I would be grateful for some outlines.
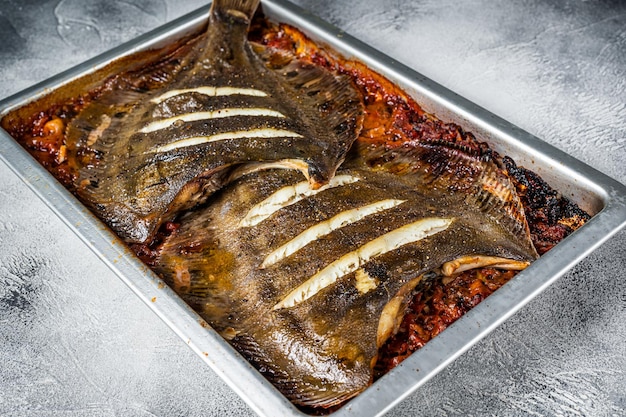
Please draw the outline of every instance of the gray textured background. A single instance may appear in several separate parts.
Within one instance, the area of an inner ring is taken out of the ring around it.
[[[252,411],[104,266],[4,164],[0,164],[0,416],[244,416]],[[624,183],[626,179],[626,3],[618,1],[545,1],[531,0],[508,2],[433,0],[411,1],[297,1],[300,5],[449,88]],[[626,413],[626,232],[621,232],[391,412],[390,416],[515,415],[617,416]],[[204,1],[146,0],[0,0],[0,98],[11,94],[194,9]]]

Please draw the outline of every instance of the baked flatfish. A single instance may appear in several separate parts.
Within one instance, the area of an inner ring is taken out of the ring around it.
[[[457,191],[434,187],[422,181],[423,175],[400,175],[346,163],[328,184],[315,190],[294,171],[282,170],[263,171],[237,180],[213,196],[207,207],[180,217],[180,228],[163,243],[156,272],[296,405],[330,408],[354,396],[371,384],[378,350],[397,330],[412,292],[440,277],[454,275],[468,269],[486,266],[520,271],[537,257],[522,217],[510,216],[507,204],[518,205],[517,201],[499,204],[498,212],[490,205],[485,206],[466,190]]]
[[[226,183],[256,170],[279,166],[302,171],[312,188],[319,188],[330,181],[361,128],[363,110],[360,98],[347,77],[339,76],[317,66],[286,58],[267,63],[268,51],[247,41],[250,22],[259,1],[215,0],[212,5],[206,37],[180,63],[164,86],[152,91],[117,89],[104,93],[82,111],[68,126],[68,141],[91,150],[96,156],[96,161],[82,168],[76,186],[78,194],[102,220],[129,243],[149,242],[163,222],[171,219],[178,213],[200,203]]]

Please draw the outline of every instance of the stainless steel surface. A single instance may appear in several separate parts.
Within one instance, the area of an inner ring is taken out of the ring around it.
[[[27,190],[6,167],[1,167],[4,181],[0,193],[8,197],[1,202],[0,311],[4,312],[0,356],[8,366],[1,371],[0,411],[10,415],[220,415],[249,413],[243,404],[179,345],[114,278]],[[527,307],[392,411],[396,415],[544,413],[619,414],[624,408],[624,317],[626,313],[626,293],[623,282],[624,238],[623,231]],[[591,10],[579,5],[571,21],[581,24],[569,30],[559,30],[561,11],[556,6],[547,17],[520,5],[507,6],[551,25],[544,32],[576,41],[581,31],[607,43],[587,42],[601,59],[591,59],[603,73],[592,80],[603,86],[601,98],[584,89],[585,83],[561,82],[578,94],[584,105],[572,121],[572,104],[564,100],[557,111],[548,105],[554,98],[544,97],[546,88],[557,98],[566,98],[570,92],[556,89],[551,78],[514,84],[502,100],[498,86],[511,82],[502,75],[491,79],[488,90],[471,75],[477,60],[457,45],[474,45],[429,25],[434,20],[449,31],[451,22],[462,29],[482,23],[484,29],[472,31],[478,45],[477,55],[500,69],[519,56],[534,59],[516,37],[534,34],[535,49],[547,35],[530,27],[516,36],[505,29],[526,23],[521,17],[504,16],[482,4],[449,12],[425,2],[399,3],[389,10],[375,2],[349,6],[339,3],[303,4],[370,42],[437,80],[437,61],[461,67],[453,70],[443,64],[443,84],[479,85],[473,94],[488,107],[542,137],[540,126],[558,125],[566,129],[552,142],[577,155],[591,141],[598,147],[586,156],[623,183],[624,179],[624,56],[613,50],[624,44],[623,15],[602,4]],[[484,134],[499,148],[525,162],[586,207],[595,210],[608,203],[608,208],[591,222],[585,233],[578,233],[463,318],[397,370],[336,415],[373,415],[425,380],[519,308],[600,243],[626,218],[623,187],[466,101],[383,56],[369,51],[359,52],[361,45],[301,14],[292,12],[282,5],[265,8],[284,19],[291,20],[311,33],[362,59],[410,89],[429,109],[449,120],[458,120],[472,132]],[[19,175],[66,218],[66,223],[84,237],[126,281],[221,376],[234,381],[240,394],[250,397],[255,410],[270,415],[295,411],[241,362],[219,338],[199,327],[197,318],[119,247],[105,229],[93,227],[93,217],[83,210],[75,210],[74,200],[3,138],[1,148],[9,164],[19,171]],[[58,34],[66,43],[51,46],[65,48],[96,41],[90,36],[71,38],[94,22],[85,16],[104,14],[87,8],[76,16],[76,2],[60,1],[54,8]],[[116,43],[118,21],[95,25],[100,40]],[[148,22],[139,21],[147,28],[159,13],[158,2],[134,2]],[[422,40],[444,42],[451,37],[452,58],[439,56],[437,48],[415,47]],[[31,71],[18,71],[20,50],[5,46],[0,52],[14,54],[10,69],[27,79]],[[531,97],[533,106],[547,113],[545,121],[532,111],[508,97]],[[420,54],[435,61],[432,75],[421,68]],[[495,58],[483,44],[504,44]],[[19,9],[10,20],[0,15],[13,29],[19,20]],[[499,15],[504,34],[489,25]],[[573,62],[554,51],[565,67]],[[454,20],[471,10],[471,20]],[[2,36],[14,36],[10,29],[3,29]],[[7,95],[14,85],[4,81]],[[544,87],[541,95],[531,87]],[[512,76],[524,75],[523,67]],[[37,14],[45,24],[46,14]],[[483,75],[490,81],[488,67]],[[509,99],[514,103],[498,107]]]

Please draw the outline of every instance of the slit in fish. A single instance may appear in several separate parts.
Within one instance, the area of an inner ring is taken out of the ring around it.
[[[296,184],[284,187],[280,189],[261,202],[251,208],[243,219],[239,223],[239,228],[255,226],[268,218],[280,209],[287,207],[300,201],[305,198],[313,196],[328,189],[353,183],[359,179],[349,175],[337,175],[330,180],[329,183],[315,190],[312,189],[308,181],[301,182]]]
[[[242,177],[253,173],[265,170],[276,169],[296,170],[302,172],[309,181],[308,164],[304,161],[296,159],[283,159],[281,160],[266,162],[253,162],[242,165],[232,170],[225,182],[229,183],[233,182]]]
[[[180,115],[157,121],[150,123],[140,130],[141,133],[148,133],[164,129],[173,125],[179,121],[183,122],[187,122],[207,120],[240,116],[247,116],[260,117],[264,116],[268,117],[285,118],[285,115],[277,111],[265,108],[228,108],[219,110],[190,113]]]
[[[386,199],[364,206],[344,211],[327,220],[319,223],[309,228],[301,233],[296,237],[273,251],[266,257],[260,267],[262,269],[266,268],[284,259],[323,236],[327,235],[334,231],[361,220],[368,216],[390,209],[404,202],[406,200]]]
[[[161,103],[169,98],[189,93],[196,93],[208,96],[220,96],[241,95],[262,97],[266,97],[268,94],[260,90],[247,88],[225,87],[202,86],[200,87],[185,89],[181,89],[171,90],[159,96],[152,99],[151,101],[155,103]]]
[[[446,230],[455,219],[449,218],[426,218],[401,227],[378,237],[370,241],[357,249],[342,256],[328,265],[289,293],[289,294],[272,308],[276,310],[292,307],[312,297],[325,288],[333,284],[340,278],[355,271],[370,260],[407,244],[412,243]]]
[[[263,129],[255,129],[243,131],[235,131],[206,136],[197,136],[191,137],[160,146],[148,152],[153,153],[160,153],[197,145],[207,143],[227,140],[257,138],[263,139],[280,138],[299,138],[303,136],[292,131],[281,129],[265,128]]]

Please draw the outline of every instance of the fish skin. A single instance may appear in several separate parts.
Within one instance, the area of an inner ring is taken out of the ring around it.
[[[247,40],[249,22],[259,1],[214,1],[205,38],[185,57],[165,86],[153,91],[114,90],[105,93],[87,106],[68,126],[67,141],[95,153],[96,161],[83,167],[75,184],[78,196],[127,243],[148,243],[163,222],[171,219],[178,213],[199,204],[233,178],[232,171],[253,163],[263,170],[263,163],[275,165],[283,160],[286,167],[297,165],[314,187],[320,187],[331,179],[360,131],[363,115],[361,100],[348,77],[335,75],[325,69],[290,58],[270,65],[261,57],[265,54],[261,45],[252,46]],[[256,108],[264,108],[280,113],[286,117],[242,116],[176,123],[165,128],[147,132],[141,132],[150,122],[196,112],[213,112],[228,108]],[[231,131],[246,131],[255,129],[271,129],[296,133],[269,139],[249,138],[224,140],[162,151],[168,145],[189,137],[218,135]],[[204,86],[257,89],[267,93],[266,97],[239,95],[211,97],[191,91],[156,104],[152,100],[167,91]]]
[[[230,342],[296,405],[330,407],[357,395],[371,383],[378,349],[385,342],[379,338],[379,324],[384,309],[397,294],[401,295],[399,315],[413,286],[428,285],[444,263],[468,255],[494,256],[532,262],[537,256],[523,227],[512,229],[468,198],[467,190],[441,192],[422,182],[421,175],[397,175],[349,161],[338,173],[358,176],[360,180],[341,187],[335,187],[280,210],[263,222],[253,227],[239,228],[239,222],[250,208],[283,186],[294,184],[300,180],[296,173],[282,170],[259,172],[234,182],[214,196],[207,207],[182,217],[180,229],[165,241],[156,270],[172,287],[218,331],[228,335]],[[363,245],[372,239],[413,221],[428,217],[453,218],[452,226],[443,231],[370,260],[359,268],[377,283],[375,288],[363,293],[355,286],[356,272],[348,274],[306,300],[292,307],[275,310],[274,306],[292,290],[338,257]],[[267,254],[312,225],[329,218],[341,211],[388,198],[407,200],[403,204],[334,231],[268,268],[259,268]]]
[[[395,173],[401,182],[403,177],[422,188],[434,189],[464,195],[469,204],[479,207],[483,213],[520,236],[530,236],[530,231],[523,205],[517,193],[516,189],[502,158],[498,153],[491,150],[486,144],[473,139],[474,149],[462,143],[457,143],[445,140],[405,140],[400,147],[377,146],[373,146],[366,141],[359,139],[355,145],[356,151],[352,153],[358,156],[348,163],[355,166]],[[529,241],[527,245],[530,252],[536,250]]]

